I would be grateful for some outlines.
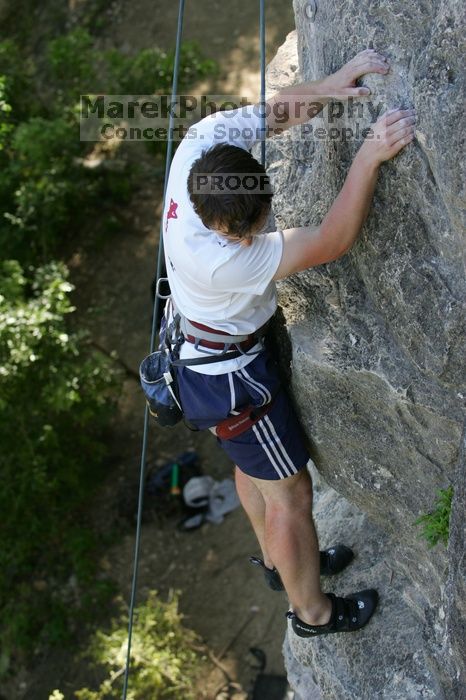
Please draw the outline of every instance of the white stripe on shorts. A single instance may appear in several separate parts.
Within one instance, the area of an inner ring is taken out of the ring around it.
[[[257,438],[259,443],[264,450],[270,462],[279,476],[279,478],[284,478],[285,475],[282,472],[277,462],[273,457],[268,448],[267,443],[263,439],[257,427],[262,421],[260,421],[255,425],[253,426],[253,430]]]
[[[230,406],[230,412],[233,413],[239,413],[235,410],[236,398],[233,379],[233,375],[231,371],[228,374],[228,378],[230,390],[230,395],[231,399]]]
[[[264,419],[272,434],[275,438],[277,443],[277,447],[280,449],[281,453],[291,469],[292,473],[297,473],[298,470],[286,450],[281,440],[276,432],[275,428],[269,416],[265,414]]]
[[[264,421],[264,419],[260,419],[259,423],[261,430],[266,439],[268,444],[275,454],[276,460],[280,465],[281,469],[284,471],[286,476],[291,476],[295,470],[291,471],[290,470],[278,446],[277,442],[281,444],[281,442],[278,437],[278,436],[274,439]]]
[[[258,382],[250,376],[248,372],[244,368],[237,371],[242,377],[247,384],[256,390],[257,393],[261,396],[263,400],[261,405],[265,405],[271,401],[271,394],[269,390],[262,384]]]

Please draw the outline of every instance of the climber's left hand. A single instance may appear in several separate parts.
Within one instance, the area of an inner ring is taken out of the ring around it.
[[[373,49],[367,49],[360,52],[340,69],[335,73],[324,79],[325,90],[329,97],[348,96],[360,96],[369,95],[371,91],[366,87],[356,87],[356,80],[367,73],[378,73],[385,74],[389,72],[390,68],[387,59]]]
[[[278,93],[267,100],[268,108],[267,121],[269,129],[267,135],[280,134],[287,128],[301,124],[316,116],[325,106],[330,99],[342,99],[352,96],[366,96],[372,93],[369,88],[356,86],[356,80],[367,73],[374,73],[387,74],[390,69],[389,64],[386,58],[373,49],[367,49],[360,52],[340,69],[328,77],[282,88]],[[277,119],[277,108],[279,117]]]

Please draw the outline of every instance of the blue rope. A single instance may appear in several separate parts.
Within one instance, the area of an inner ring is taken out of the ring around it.
[[[148,405],[145,409],[141,458],[136,537],[128,629],[128,643],[122,700],[126,700],[127,696],[131,657],[131,646],[139,562],[143,504],[149,418]],[[266,109],[265,104],[265,63],[266,59],[265,42],[265,0],[260,0],[260,50],[261,84],[260,111],[261,123],[261,162],[265,166]],[[175,103],[178,87],[178,81],[185,0],[180,0],[172,88],[172,103]],[[170,110],[164,186],[162,211],[164,211],[168,181],[173,149],[173,130],[174,118]],[[160,300],[156,293],[154,301],[150,345],[150,354],[154,349]],[[160,227],[156,280],[160,280],[163,264],[163,216]]]
[[[126,700],[131,659],[131,647],[134,612],[138,574],[143,504],[148,431],[149,419],[149,412],[147,404],[145,409],[141,458],[137,521],[132,587],[129,613],[128,634],[128,641],[124,683],[122,699]],[[178,88],[178,80],[185,0],[180,0],[179,9],[173,78],[172,91],[172,103],[175,102]],[[163,210],[164,210],[169,171],[171,163],[173,148],[173,130],[174,118],[170,109],[168,137],[166,156],[165,179],[163,198]],[[152,326],[150,344],[150,353],[152,353],[155,345],[156,328],[160,301],[156,293],[153,307]],[[157,265],[157,280],[160,279],[163,259],[163,216],[160,227],[159,245]]]

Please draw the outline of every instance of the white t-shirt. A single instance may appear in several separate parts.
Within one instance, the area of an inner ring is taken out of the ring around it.
[[[254,236],[250,247],[231,241],[205,226],[195,212],[188,193],[187,180],[191,167],[204,151],[216,144],[227,143],[249,150],[260,137],[260,119],[257,107],[248,106],[241,109],[215,113],[191,127],[176,151],[171,167],[167,188],[165,209],[163,215],[165,256],[167,273],[174,302],[183,315],[191,320],[233,335],[249,334],[260,328],[274,313],[277,305],[275,284],[273,278],[281,260],[283,248],[283,233],[279,231]],[[242,368],[254,359],[254,354],[223,362],[190,367],[194,371],[206,374],[220,374]],[[196,350],[193,344],[186,342],[182,345],[180,359],[205,356],[221,352],[206,349]]]

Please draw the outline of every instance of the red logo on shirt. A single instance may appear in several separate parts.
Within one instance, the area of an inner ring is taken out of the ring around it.
[[[166,225],[165,230],[167,230],[168,224],[169,219],[176,219],[178,218],[177,213],[178,204],[172,199],[170,201],[169,212],[168,210]]]

